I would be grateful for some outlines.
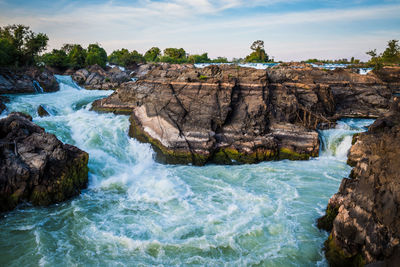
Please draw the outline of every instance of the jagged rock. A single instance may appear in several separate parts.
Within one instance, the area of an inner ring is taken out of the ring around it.
[[[375,121],[369,128],[367,132],[355,136],[354,143],[349,152],[348,163],[354,167],[349,178],[344,178],[337,193],[330,199],[327,210],[337,210],[330,217],[330,223],[326,218],[322,219],[331,224],[331,234],[326,244],[326,256],[332,266],[344,266],[348,264],[355,266],[360,263],[370,263],[379,262],[380,266],[397,266],[400,255],[400,151],[400,100],[396,98],[389,113]]]
[[[50,92],[59,90],[59,86],[52,72],[45,68],[41,69],[36,67],[32,67],[28,68],[23,68],[15,70],[4,68],[0,68],[0,94],[30,93],[34,93],[37,92],[34,85],[34,81],[37,81],[42,88],[43,88],[44,92]]]
[[[80,85],[87,89],[108,90],[114,90],[120,86],[124,82],[130,81],[130,77],[128,73],[119,69],[118,67],[113,67],[115,68],[105,70],[98,65],[94,65],[86,69],[81,69],[72,74],[72,78]]]
[[[158,160],[169,163],[191,163],[200,165],[210,162],[229,164],[234,162],[245,163],[253,163],[265,160],[284,159],[307,159],[311,156],[317,156],[319,148],[318,134],[315,130],[319,123],[331,123],[327,118],[334,114],[335,103],[329,88],[323,85],[292,83],[279,84],[275,83],[271,84],[266,70],[260,70],[230,66],[211,66],[200,70],[190,65],[162,65],[154,66],[148,73],[136,82],[125,83],[109,97],[93,102],[93,109],[100,111],[109,111],[119,113],[131,114],[130,135],[142,141],[152,143],[156,150]]]
[[[50,115],[46,109],[41,105],[40,104],[37,110],[39,116],[42,117],[46,116],[50,116]]]
[[[395,95],[396,94],[400,94],[400,67],[388,67],[388,66],[380,69],[374,70],[373,71],[382,81],[387,82],[389,87]]]
[[[380,80],[377,76],[372,73],[365,75],[361,75],[347,69],[337,69],[332,71],[315,68],[310,66],[298,67],[288,66],[282,65],[267,70],[269,77],[271,83],[284,85],[289,84],[303,84],[309,86],[319,86],[332,92],[335,104],[335,118],[347,117],[370,118],[376,118],[385,114],[388,110],[392,91],[384,81]],[[308,103],[315,103],[320,104],[323,108],[327,104],[316,99]]]
[[[9,116],[0,120],[0,212],[8,211],[14,209],[19,203],[27,201],[35,205],[47,205],[65,200],[79,194],[81,189],[86,187],[88,180],[88,154],[76,147],[61,142],[53,135],[45,132],[44,129],[31,122],[32,118],[28,115],[20,113],[11,113]]]

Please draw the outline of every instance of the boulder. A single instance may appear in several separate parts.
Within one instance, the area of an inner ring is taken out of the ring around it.
[[[82,86],[87,89],[106,90],[114,90],[118,88],[122,83],[127,82],[131,80],[130,75],[125,71],[120,70],[118,67],[113,67],[115,68],[105,70],[98,65],[93,65],[86,69],[81,69],[72,74],[72,79]]]
[[[332,232],[325,244],[325,255],[332,266],[358,266],[362,264],[376,263],[380,266],[397,266],[400,255],[400,143],[400,100],[396,98],[389,113],[375,121],[369,128],[366,133],[362,133],[354,137],[354,144],[349,151],[348,162],[353,168],[349,178],[343,179],[338,192],[330,199],[327,210],[327,214],[319,221],[319,225]]]
[[[62,143],[52,134],[46,133],[43,129],[32,122],[30,116],[20,113],[11,113],[9,116],[0,120],[0,212],[8,211],[13,209],[20,203],[25,202],[29,202],[35,205],[47,205],[63,201],[79,194],[81,190],[87,186],[88,180],[88,154],[74,146]]]
[[[40,104],[37,110],[37,112],[40,117],[49,116],[50,116],[50,115],[46,109],[41,105]]]

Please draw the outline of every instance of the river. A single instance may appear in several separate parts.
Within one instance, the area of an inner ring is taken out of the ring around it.
[[[163,165],[154,161],[151,147],[128,137],[128,116],[109,114],[99,114],[90,110],[91,101],[110,95],[112,91],[85,90],[73,83],[69,76],[57,76],[61,91],[42,94],[11,95],[7,107],[9,111],[23,111],[33,116],[33,121],[58,137],[61,141],[75,145],[89,153],[89,187],[79,196],[69,201],[48,207],[21,206],[0,219],[0,266],[188,266],[328,266],[321,250],[328,233],[316,229],[316,219],[322,215],[330,197],[337,191],[342,178],[348,176],[351,169],[346,163],[347,152],[351,145],[351,135],[364,130],[373,120],[348,119],[340,121],[336,129],[321,131],[322,149],[320,157],[306,161],[279,161],[248,165],[227,166],[209,165],[203,167]],[[41,104],[51,113],[49,117],[38,117],[36,109]]]

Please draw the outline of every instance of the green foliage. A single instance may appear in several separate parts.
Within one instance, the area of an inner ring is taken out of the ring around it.
[[[144,56],[145,61],[148,62],[158,62],[160,59],[161,54],[161,50],[157,47],[153,47],[147,51]]]
[[[128,67],[138,63],[144,63],[145,61],[144,57],[139,53],[135,50],[131,52],[130,52],[126,49],[123,49],[119,50],[114,50],[108,58],[109,63],[121,66]]]
[[[200,55],[194,54],[195,55],[190,55],[187,60],[190,63],[194,63],[192,64],[199,63],[207,63],[211,62],[211,61],[208,56],[208,53],[204,53]]]
[[[397,64],[400,63],[400,47],[398,44],[398,40],[390,40],[388,42],[386,50],[382,53],[382,61],[385,63],[393,63]]]
[[[164,51],[164,57],[163,55],[160,59],[161,62],[172,63],[186,63],[187,61],[186,52],[183,48],[177,49],[179,48],[166,48]]]
[[[47,35],[40,33],[37,34],[31,31],[28,26],[13,24],[15,25],[10,25],[0,28],[0,54],[1,58],[0,61],[0,65],[5,66],[15,65],[16,66],[22,66],[31,65],[35,64],[35,59],[40,53],[44,51],[47,45],[48,39]]]
[[[373,66],[375,70],[382,68],[383,64],[400,64],[400,47],[398,44],[398,40],[391,40],[389,41],[388,42],[387,47],[383,53],[382,54],[378,54],[376,50],[376,49],[366,52],[367,56],[368,55],[372,57],[368,63],[372,66]]]
[[[229,63],[228,59],[225,57],[218,57],[215,59],[211,60],[211,62],[216,63]]]
[[[42,60],[45,64],[45,65],[61,69],[65,69],[69,66],[68,57],[68,56],[64,50],[61,50],[53,49],[51,53],[47,53],[42,56]]]
[[[8,66],[13,64],[14,62],[15,55],[16,51],[12,44],[8,39],[0,38],[0,66]]]
[[[253,52],[245,58],[245,62],[254,63],[264,63],[269,61],[269,57],[265,51],[264,47],[264,43],[262,40],[258,40],[254,42],[253,43],[250,48],[254,51]]]
[[[87,52],[81,45],[77,44],[65,44],[62,48],[62,50],[66,52],[68,55],[68,66],[75,69],[79,69],[85,67],[86,65],[86,60]]]
[[[104,68],[105,68],[107,61],[107,54],[105,50],[97,44],[90,44],[88,47],[85,61],[86,65],[94,65],[96,64]]]

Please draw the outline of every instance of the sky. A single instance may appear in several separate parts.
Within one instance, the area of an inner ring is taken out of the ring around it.
[[[380,53],[385,49],[388,40],[400,38],[400,0],[321,0],[317,1],[305,0],[176,0],[90,0],[83,1],[70,0],[0,0],[0,26],[11,24],[22,24],[30,26],[33,31],[46,33],[50,39],[48,49],[59,48],[66,43],[79,43],[85,46],[91,43],[99,43],[109,53],[116,49],[125,48],[143,53],[154,46],[164,49],[168,47],[184,48],[190,55],[207,52],[211,58],[222,56],[230,58],[244,57],[251,52],[250,47],[254,40],[264,40],[266,52],[276,60],[289,61],[305,60],[311,58],[328,59],[349,58],[353,57],[364,60],[369,58],[365,52],[376,48]]]

